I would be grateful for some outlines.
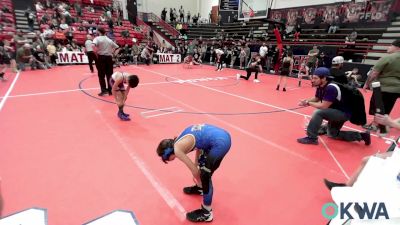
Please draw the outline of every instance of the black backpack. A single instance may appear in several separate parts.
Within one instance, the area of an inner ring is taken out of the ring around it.
[[[350,122],[356,125],[365,125],[367,122],[365,107],[364,98],[361,92],[356,88],[350,85],[337,83],[335,82],[331,82],[327,85],[331,85],[335,87],[338,91],[338,100],[339,100],[343,99],[342,103],[343,102],[345,106],[349,108],[351,113]]]

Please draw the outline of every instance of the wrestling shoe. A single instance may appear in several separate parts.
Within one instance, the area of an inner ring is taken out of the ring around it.
[[[326,179],[324,179],[324,183],[326,187],[330,190],[334,187],[344,187],[347,185],[343,183],[338,183],[332,182]]]
[[[213,219],[213,215],[212,210],[209,211],[203,207],[203,204],[202,207],[199,209],[193,211],[186,214],[186,217],[189,221],[194,222],[211,222]]]
[[[309,144],[318,145],[318,139],[316,138],[305,137],[303,138],[297,139],[297,142],[303,144]]]
[[[117,114],[119,118],[123,121],[128,121],[132,120],[128,117],[119,112],[117,113],[119,114]]]
[[[183,188],[183,192],[186,194],[191,195],[203,195],[203,191],[202,188],[198,187],[200,186],[195,185],[194,186],[186,187]]]

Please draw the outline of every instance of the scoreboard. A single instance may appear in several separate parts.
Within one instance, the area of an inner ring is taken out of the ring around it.
[[[237,11],[239,7],[239,0],[220,0],[219,3],[219,10],[222,11]]]

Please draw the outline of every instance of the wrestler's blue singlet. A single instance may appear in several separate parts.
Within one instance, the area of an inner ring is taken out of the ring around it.
[[[187,128],[180,134],[176,140],[178,141],[185,136],[190,135],[195,138],[195,148],[200,149],[206,152],[206,153],[210,153],[210,151],[217,151],[221,154],[225,155],[229,149],[231,144],[231,140],[230,136],[228,132],[218,127],[212,125],[206,124],[196,124],[198,125],[193,125]]]
[[[203,187],[203,201],[204,205],[211,205],[212,202],[213,188],[211,177],[214,172],[219,166],[222,160],[229,150],[231,146],[231,139],[230,134],[226,131],[222,129],[212,125],[206,124],[196,124],[198,125],[193,125],[185,129],[179,136],[176,140],[177,142],[184,137],[189,135],[194,137],[195,141],[194,149],[193,147],[192,152],[195,148],[203,151],[199,159],[200,175]]]

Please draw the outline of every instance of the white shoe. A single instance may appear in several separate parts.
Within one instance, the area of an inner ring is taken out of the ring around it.
[[[236,79],[239,80],[241,75],[240,74],[236,74]]]
[[[254,83],[258,83],[261,82],[257,79],[254,79],[253,81]]]

